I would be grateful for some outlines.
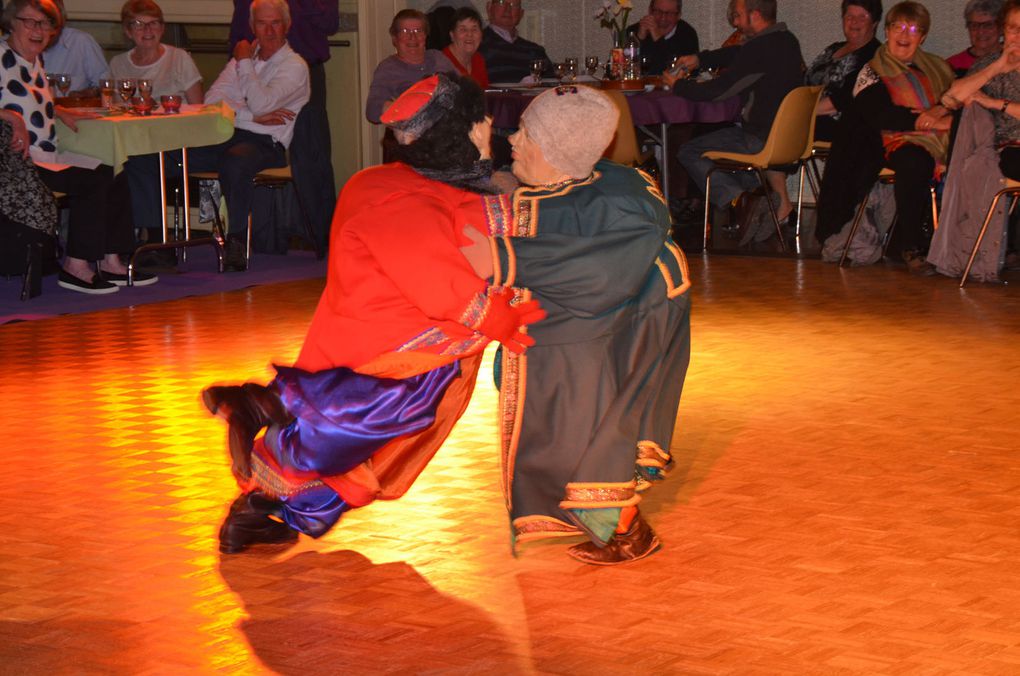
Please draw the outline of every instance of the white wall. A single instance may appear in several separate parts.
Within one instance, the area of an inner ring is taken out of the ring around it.
[[[572,56],[580,58],[594,54],[604,57],[609,52],[610,34],[593,19],[596,9],[601,6],[601,0],[524,0],[525,14],[520,27],[521,34],[545,46],[551,58],[557,60]],[[785,22],[800,40],[805,60],[809,62],[827,45],[842,38],[840,15],[840,0],[779,0],[778,19]],[[932,30],[924,49],[943,56],[954,54],[967,46],[968,40],[962,16],[963,0],[925,0],[924,4],[932,14]],[[726,22],[727,0],[684,0],[683,16],[698,32],[703,48],[717,47],[732,31]],[[424,11],[436,4],[438,0],[410,0],[407,5]],[[635,9],[631,16],[632,23],[647,9],[646,0],[635,0]],[[485,18],[485,0],[472,0],[473,4]],[[883,6],[887,9],[896,3],[889,0],[883,0]]]

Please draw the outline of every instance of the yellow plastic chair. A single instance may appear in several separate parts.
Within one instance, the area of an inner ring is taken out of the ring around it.
[[[640,166],[649,160],[652,155],[651,151],[642,153],[637,140],[637,136],[630,108],[625,95],[615,90],[605,90],[604,93],[608,95],[618,109],[620,114],[616,134],[613,140],[604,153],[604,157],[620,164],[631,166]]]
[[[709,251],[710,235],[709,219],[711,207],[710,194],[712,174],[716,171],[737,172],[752,171],[756,173],[764,191],[769,208],[783,251],[788,251],[775,209],[770,196],[765,171],[770,169],[781,170],[792,165],[799,167],[800,183],[797,210],[797,235],[799,235],[803,190],[805,163],[811,156],[813,144],[815,116],[814,112],[822,90],[820,86],[794,88],[784,98],[778,110],[766,142],[761,151],[753,154],[712,151],[705,152],[702,156],[714,163],[705,180],[704,252]]]

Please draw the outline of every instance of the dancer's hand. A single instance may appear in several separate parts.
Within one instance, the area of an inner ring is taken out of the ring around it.
[[[478,329],[483,334],[498,341],[510,351],[520,355],[536,341],[522,330],[526,326],[542,320],[548,315],[540,306],[539,302],[534,300],[514,305],[509,304],[515,295],[511,288],[506,288],[490,294],[490,304],[485,318]]]

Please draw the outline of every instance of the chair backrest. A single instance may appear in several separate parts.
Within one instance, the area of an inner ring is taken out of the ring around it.
[[[604,90],[619,110],[619,118],[617,130],[613,140],[604,153],[604,157],[618,163],[629,166],[634,166],[641,163],[642,158],[629,105],[624,94],[615,90]]]
[[[822,90],[821,86],[803,86],[792,89],[784,98],[777,112],[765,145],[759,155],[766,165],[778,165],[793,164],[810,157],[813,144],[815,121],[815,110]]]

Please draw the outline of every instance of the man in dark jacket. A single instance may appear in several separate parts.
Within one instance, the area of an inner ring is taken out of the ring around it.
[[[670,67],[674,58],[680,56],[695,54],[699,51],[698,35],[693,27],[681,18],[682,0],[652,0],[649,6],[649,12],[639,22],[628,27],[628,32],[636,32],[641,42],[641,54],[644,61],[643,65],[648,75],[658,75]]]
[[[517,26],[524,13],[521,0],[489,0],[487,7],[489,25],[485,29],[479,51],[485,60],[490,82],[518,82],[530,74],[530,63],[535,60],[544,60],[546,74],[551,70],[550,61],[545,49],[540,45],[520,37],[517,32]]]
[[[755,154],[763,148],[780,104],[789,91],[802,84],[804,67],[799,42],[783,23],[776,23],[776,0],[734,0],[733,25],[748,37],[742,45],[707,51],[679,59],[679,64],[690,71],[697,69],[724,69],[718,77],[704,81],[680,80],[668,73],[664,76],[676,95],[698,101],[721,100],[739,95],[743,104],[742,118],[737,126],[723,129],[701,136],[683,145],[677,154],[681,163],[695,182],[703,186],[712,162],[703,158],[701,153],[714,150]],[[711,195],[712,203],[720,208],[734,203],[742,193],[753,188],[758,183],[751,172],[714,174]]]

